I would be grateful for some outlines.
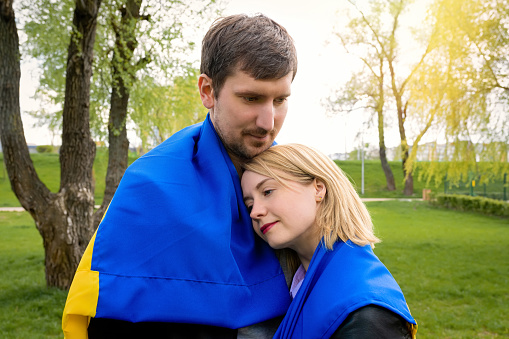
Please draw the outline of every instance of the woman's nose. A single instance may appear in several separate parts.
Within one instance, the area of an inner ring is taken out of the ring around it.
[[[265,215],[266,214],[266,210],[262,203],[254,203],[251,210],[250,217],[253,219],[258,219]]]

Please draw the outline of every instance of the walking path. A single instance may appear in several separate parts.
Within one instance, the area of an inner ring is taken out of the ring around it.
[[[416,201],[422,201],[422,199],[418,199],[414,198],[412,199],[408,199],[400,198],[402,199],[390,198],[362,198],[363,203],[364,202],[381,201],[389,201],[393,200],[402,201],[409,201],[407,202]],[[21,212],[25,210],[21,207],[0,207],[0,212]]]

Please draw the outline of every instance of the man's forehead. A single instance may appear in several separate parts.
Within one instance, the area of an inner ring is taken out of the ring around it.
[[[270,79],[256,79],[251,75],[243,71],[238,71],[226,79],[225,84],[228,84],[232,86],[234,92],[242,94],[256,94],[260,95],[271,94],[276,91],[278,96],[289,96],[291,93],[291,83],[292,81],[290,73],[283,77],[278,79],[274,78]]]

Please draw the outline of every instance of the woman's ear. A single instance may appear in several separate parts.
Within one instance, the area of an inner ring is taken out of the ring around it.
[[[315,190],[315,197],[316,201],[321,201],[325,197],[326,191],[326,187],[324,183],[320,180],[315,178],[313,182],[313,183]]]
[[[198,85],[201,99],[204,106],[209,110],[214,107],[215,101],[214,92],[212,86],[212,79],[208,76],[205,74],[201,74],[198,79]]]

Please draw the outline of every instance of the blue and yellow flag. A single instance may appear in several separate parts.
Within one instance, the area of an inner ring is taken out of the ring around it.
[[[208,116],[204,122],[182,130],[136,161],[128,168],[98,229],[85,252],[70,289],[63,315],[63,328],[66,338],[87,338],[87,328],[90,317],[117,319],[133,322],[160,322],[193,323],[233,328],[240,328],[285,314],[290,301],[287,286],[278,261],[270,248],[253,233],[248,211],[244,205],[238,175]]]
[[[409,310],[402,292],[392,275],[376,256],[369,245],[363,247],[353,244],[350,240],[345,243],[340,240],[335,244],[333,250],[328,250],[320,243],[313,256],[302,284],[293,301],[274,338],[310,339],[317,338],[330,338],[351,312],[368,305],[375,305],[383,307],[401,316],[409,323],[414,325],[412,330],[415,336],[416,323]]]

